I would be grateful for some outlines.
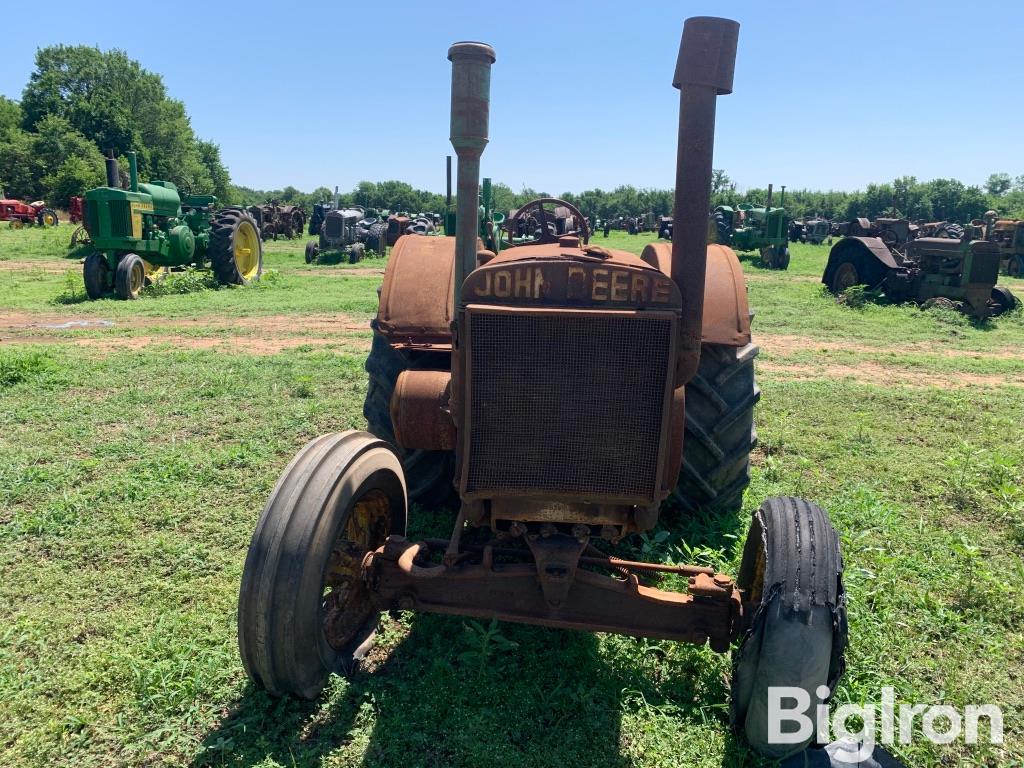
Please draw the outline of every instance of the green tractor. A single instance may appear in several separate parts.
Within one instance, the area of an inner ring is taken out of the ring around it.
[[[790,259],[788,244],[789,240],[790,219],[784,207],[772,207],[772,185],[769,183],[767,201],[764,208],[748,204],[741,204],[735,207],[721,205],[714,208],[708,241],[728,246],[739,252],[749,252],[758,251],[763,264],[770,269],[787,269]]]
[[[502,246],[501,233],[505,220],[505,214],[494,211],[492,185],[491,178],[484,178],[479,190],[478,235],[485,249],[497,254]],[[454,237],[456,229],[456,210],[452,200],[451,155],[446,158],[446,175],[447,183],[445,215],[443,221],[443,229],[446,236]]]
[[[120,299],[137,299],[146,284],[153,281],[166,268],[209,265],[221,285],[247,284],[258,279],[262,272],[262,246],[258,225],[249,213],[239,208],[216,208],[216,197],[208,195],[189,195],[182,200],[175,185],[166,181],[138,182],[136,154],[129,151],[130,189],[121,189],[117,159],[111,157],[106,160],[107,186],[89,190],[85,196],[85,225],[94,248],[84,260],[83,277],[89,299],[98,299],[112,292]]]

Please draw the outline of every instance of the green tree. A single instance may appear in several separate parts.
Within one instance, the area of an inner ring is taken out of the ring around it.
[[[985,183],[985,190],[988,194],[996,197],[1001,196],[1010,190],[1012,183],[1011,176],[1007,173],[994,173],[990,175]]]
[[[11,131],[20,128],[23,118],[21,109],[18,103],[0,95],[0,139]]]
[[[195,137],[183,104],[169,97],[161,77],[144,69],[119,49],[105,52],[92,47],[58,45],[39,49],[36,54],[36,66],[21,96],[22,128],[37,133],[49,118],[61,118],[103,152],[112,150],[119,155],[134,149],[138,154],[140,174],[144,178],[170,180],[187,192],[216,194],[227,199],[230,195],[228,175],[214,146]]]

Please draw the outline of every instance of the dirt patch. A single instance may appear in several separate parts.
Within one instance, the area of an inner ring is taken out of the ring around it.
[[[62,262],[54,261],[12,260],[0,260],[0,271],[33,271],[51,274],[59,274],[82,269],[80,260],[69,259]]]
[[[384,273],[384,267],[358,267],[335,269],[326,266],[321,268],[311,268],[301,269],[295,268],[282,270],[293,274],[304,275],[312,275],[328,277],[337,277],[356,276],[361,277],[372,276],[383,277]]]
[[[805,380],[838,379],[852,379],[859,382],[880,385],[898,385],[922,388],[958,388],[984,386],[988,387],[1009,386],[1024,386],[1024,382],[1017,379],[991,374],[978,374],[959,372],[932,373],[882,365],[871,361],[863,361],[854,366],[831,364],[813,365],[762,361],[758,363],[758,373],[779,374],[788,379]]]
[[[136,317],[111,322],[93,318],[78,318],[51,313],[11,312],[0,313],[0,343],[73,345],[106,353],[138,349],[154,345],[169,345],[183,350],[220,349],[250,354],[275,354],[284,350],[307,346],[314,347],[337,346],[345,350],[367,350],[370,346],[368,323],[343,315],[282,315],[235,317],[217,316],[168,320],[157,318]],[[81,330],[93,331],[88,336],[81,334]],[[94,335],[107,328],[112,332]],[[132,335],[123,335],[125,329],[132,331]]]
[[[867,354],[896,353],[940,355],[949,358],[974,359],[1024,359],[1024,349],[1013,347],[1007,347],[981,352],[949,348],[938,348],[935,342],[919,342],[897,345],[885,343],[876,346],[839,340],[821,340],[803,336],[766,334],[754,333],[754,341],[765,351],[782,356],[800,352],[812,351],[835,352],[851,352]]]

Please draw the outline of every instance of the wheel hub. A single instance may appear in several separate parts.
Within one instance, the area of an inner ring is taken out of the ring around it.
[[[391,512],[388,496],[376,489],[366,494],[355,503],[347,522],[334,544],[323,577],[322,621],[325,636],[329,644],[337,650],[343,649],[364,624],[372,609],[369,591],[362,577],[362,565],[365,555],[381,544],[389,533]]]

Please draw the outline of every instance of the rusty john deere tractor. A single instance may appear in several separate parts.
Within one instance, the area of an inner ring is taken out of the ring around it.
[[[316,697],[333,671],[347,671],[366,650],[382,611],[394,608],[682,641],[733,652],[732,723],[757,751],[776,756],[802,750],[811,736],[798,733],[782,745],[767,733],[768,686],[798,686],[816,707],[841,677],[847,632],[839,540],[825,512],[811,502],[789,497],[770,498],[754,513],[737,578],[700,566],[632,562],[608,555],[611,544],[657,526],[662,503],[674,493],[693,506],[740,503],[751,445],[750,407],[757,398],[751,367],[750,318],[740,264],[730,248],[706,244],[716,98],[731,91],[739,24],[725,19],[695,18],[686,21],[673,83],[681,92],[673,242],[648,245],[642,257],[582,244],[577,236],[550,236],[494,254],[478,248],[479,161],[487,141],[492,47],[479,43],[456,43],[447,52],[452,64],[451,140],[458,157],[456,237],[402,237],[387,266],[367,369],[372,377],[365,407],[371,429],[324,435],[306,445],[283,472],[259,520],[244,566],[238,612],[240,652],[249,677],[273,694]],[[461,502],[450,540],[406,540],[407,503],[453,483]],[[664,572],[685,577],[685,591],[664,591],[649,582]]]
[[[880,237],[847,236],[832,247],[821,281],[835,294],[841,294],[853,286],[863,286],[883,292],[893,302],[911,301],[927,306],[935,303],[958,309],[981,320],[1013,310],[1018,302],[1009,288],[997,284],[1001,258],[999,246],[993,242],[945,237],[916,237],[897,247],[891,247]]]

